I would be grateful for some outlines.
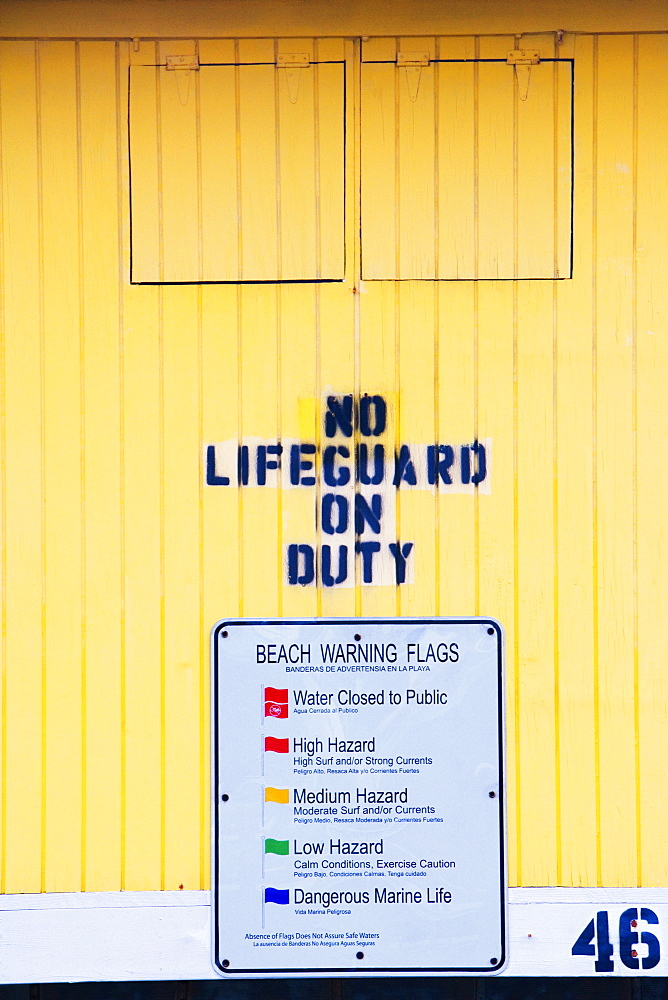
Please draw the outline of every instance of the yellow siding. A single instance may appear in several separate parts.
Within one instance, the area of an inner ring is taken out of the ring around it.
[[[668,155],[668,119],[665,114],[658,117],[650,110],[665,97],[668,78],[665,35],[635,39],[636,134],[634,138],[634,174],[636,255],[634,261],[634,327],[635,375],[633,420],[638,433],[633,457],[636,488],[636,571],[634,600],[637,608],[637,694],[635,703],[640,753],[636,757],[639,775],[637,808],[640,825],[638,836],[640,876],[645,883],[657,885],[665,878],[663,857],[660,804],[652,790],[660,785],[664,775],[668,736],[665,659],[666,643],[656,623],[660,619],[662,597],[668,581],[662,529],[662,501],[667,487],[665,466],[656,459],[661,450],[668,418],[663,370],[666,363],[666,345],[660,333],[668,320],[668,291],[657,275],[665,272],[668,265],[668,246],[661,220],[666,218],[668,192],[656,167]],[[638,199],[638,181],[642,177],[643,197]]]
[[[666,885],[663,800],[667,746],[665,656],[661,625],[667,590],[664,526],[668,480],[660,454],[668,428],[664,386],[668,327],[666,215],[668,35],[524,35],[522,44],[545,57],[523,103],[509,66],[504,119],[480,98],[488,59],[503,60],[517,37],[461,35],[373,39],[367,50],[376,61],[419,50],[440,61],[423,68],[416,102],[392,62],[361,63],[361,43],[328,38],[125,41],[4,41],[0,43],[0,124],[2,143],[2,592],[1,891],[207,888],[209,831],[208,632],[220,616],[486,614],[500,618],[507,636],[508,831],[511,885]],[[312,442],[322,454],[326,396],[382,394],[389,407],[383,445],[490,442],[489,484],[471,492],[404,488],[382,496],[396,511],[396,538],[414,542],[411,583],[365,586],[358,554],[352,587],[289,586],[285,546],[336,544],[319,517],[325,488],[206,486],[205,447],[217,442]],[[129,70],[150,82],[132,93],[146,154],[132,157],[132,176],[155,200],[132,246],[165,281],[181,259],[201,273],[224,258],[231,284],[131,284]],[[162,103],[165,55],[191,52],[219,68],[233,102],[193,70],[188,103]],[[486,240],[484,215],[504,225],[503,255],[511,280],[416,280],[449,276],[464,258],[475,268]],[[346,264],[335,282],[240,284],[255,264],[288,278],[308,264],[316,278]],[[290,51],[310,54],[296,106],[274,61]],[[574,68],[573,278],[562,277],[564,254],[570,255],[570,60]],[[529,252],[542,241],[541,256],[562,280],[518,280]],[[336,158],[345,168],[345,195],[322,180]],[[533,136],[539,135],[549,182],[535,175]],[[370,91],[382,95],[384,118],[364,115]],[[186,147],[187,158],[170,178],[160,165]],[[267,147],[255,147],[242,126],[249,114]],[[383,218],[366,229],[367,196]],[[284,239],[287,224],[303,227],[304,239]],[[377,280],[359,280],[365,254]],[[432,143],[426,158],[409,129]],[[272,102],[255,101],[257,89],[270,87]],[[506,170],[489,170],[502,149]],[[307,161],[308,185],[297,180]]]

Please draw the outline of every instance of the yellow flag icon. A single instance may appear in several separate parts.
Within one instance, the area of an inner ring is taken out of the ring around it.
[[[273,802],[285,804],[289,804],[289,789],[280,789],[269,786],[265,786],[265,802]]]

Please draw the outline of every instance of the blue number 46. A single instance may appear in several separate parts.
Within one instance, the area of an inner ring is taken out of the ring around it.
[[[627,968],[637,970],[641,967],[646,971],[656,967],[660,960],[660,944],[658,939],[652,932],[636,930],[639,920],[656,926],[659,922],[657,915],[650,909],[641,907],[639,916],[637,908],[629,908],[622,913],[619,919],[619,956],[622,962]],[[572,955],[597,956],[594,967],[596,972],[610,972],[614,970],[613,947],[610,941],[608,911],[598,911],[596,915],[587,925],[577,939],[572,948]],[[641,959],[638,955],[638,944],[646,945],[648,950],[646,956]]]

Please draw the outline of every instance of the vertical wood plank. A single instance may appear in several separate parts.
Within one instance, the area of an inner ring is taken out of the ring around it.
[[[164,280],[171,282],[202,280],[202,263],[199,248],[200,241],[198,204],[199,128],[200,109],[199,88],[200,72],[167,69],[160,67],[155,70],[159,97],[159,188],[161,199],[161,250],[164,262]]]
[[[121,852],[121,710],[120,681],[121,633],[121,587],[120,446],[119,433],[120,400],[118,342],[118,202],[115,196],[119,185],[117,148],[116,46],[111,42],[79,44],[81,168],[81,224],[83,349],[81,359],[83,382],[83,445],[85,557],[84,568],[85,631],[83,637],[86,666],[84,698],[84,744],[85,762],[83,796],[83,888],[90,891],[120,884]],[[100,199],[99,190],[109,191],[109,198]]]
[[[223,617],[234,617],[242,614],[241,589],[241,569],[243,554],[240,490],[234,487],[236,455],[224,471],[231,483],[226,487],[209,487],[204,484],[204,447],[214,442],[232,440],[238,445],[242,431],[240,416],[240,335],[238,325],[239,287],[224,286],[202,288],[202,319],[200,356],[201,454],[200,480],[201,486],[200,545],[200,723],[199,746],[200,800],[199,804],[200,838],[200,888],[208,888],[210,877],[210,648],[210,632],[214,624]]]
[[[555,669],[554,618],[555,556],[553,493],[553,331],[552,289],[548,283],[533,284],[520,282],[517,289],[517,501],[518,633],[517,638],[520,693],[519,715],[516,721],[521,778],[522,874],[525,885],[556,885],[556,859],[557,853],[555,755]]]
[[[395,253],[399,208],[396,197],[396,173],[398,169],[395,152],[396,120],[395,100],[396,70],[394,63],[363,64],[361,70],[361,155],[362,253],[362,275],[364,279],[397,278]]]
[[[474,285],[470,282],[453,282],[439,287],[438,314],[438,366],[437,373],[438,443],[455,447],[474,441],[477,431],[484,438],[494,435],[494,428],[479,420],[476,428],[474,404],[476,396],[474,382],[475,337],[474,328]],[[476,584],[477,572],[475,543],[476,501],[473,495],[447,492],[438,481],[438,524],[439,540],[437,578],[438,613],[445,616],[471,613],[470,609],[476,607]]]
[[[281,548],[276,554],[279,567],[282,596],[282,613],[287,617],[315,617],[317,613],[319,578],[309,586],[291,585],[287,579],[286,551],[289,544],[308,545],[317,551],[318,539],[317,494],[315,486],[318,464],[315,452],[299,452],[296,460],[311,468],[293,470],[295,461],[290,451],[294,443],[303,443],[315,449],[316,421],[320,419],[319,409],[316,405],[316,368],[317,342],[314,327],[316,308],[314,289],[300,285],[287,285],[280,290],[281,334],[281,349],[279,398],[283,472],[280,490],[281,508],[281,534],[278,540]],[[294,484],[294,478],[309,485]],[[316,555],[316,569],[318,573],[318,559]]]
[[[240,350],[237,307],[241,290],[233,285],[203,288],[202,367],[203,446],[232,440],[239,444],[244,431],[240,413]],[[204,544],[204,577],[203,581],[204,625],[206,635],[219,618],[237,616],[242,613],[240,606],[240,572],[244,539],[241,533],[240,510],[242,491],[236,489],[236,454],[232,462],[217,471],[231,480],[228,486],[205,486],[203,492]],[[202,480],[205,475],[205,456],[201,454],[199,475]]]
[[[529,87],[525,100],[516,92],[515,101],[517,127],[515,180],[516,188],[517,275],[523,278],[538,274],[545,276],[554,274],[554,223],[556,210],[554,177],[562,165],[555,162],[554,134],[555,110],[555,79],[554,63],[545,62],[530,68]],[[570,161],[563,167],[570,168]],[[538,162],[540,170],[535,169]]]
[[[315,122],[313,110],[315,102],[316,67],[311,67],[295,70],[279,68],[276,73],[277,127],[277,179],[279,194],[281,274],[288,279],[301,277],[309,273],[316,277],[317,192],[319,179],[316,175]]]
[[[45,542],[46,659],[45,686],[45,837],[44,852],[45,890],[58,891],[81,881],[82,687],[82,510],[80,454],[81,417],[80,328],[80,284],[78,176],[77,153],[77,87],[74,43],[45,42],[39,44],[44,245],[44,342]]]
[[[202,204],[207,208],[202,214],[202,275],[204,281],[233,280],[239,277],[239,224],[245,221],[239,218],[239,197],[237,165],[236,121],[237,101],[237,72],[233,66],[202,67],[199,72],[200,128],[200,162],[202,193]]]
[[[161,289],[127,285],[123,283],[122,405],[124,430],[122,447],[124,562],[123,598],[125,610],[122,691],[122,709],[124,722],[122,758],[123,776],[122,889],[162,888],[162,837],[161,806],[163,779],[161,707],[162,691],[161,681],[162,645],[161,620],[161,439],[160,412],[162,360],[161,341],[162,300]],[[124,232],[130,220],[123,218]]]
[[[575,138],[578,171],[575,192],[575,223],[577,234],[573,280],[557,283],[557,330],[555,383],[557,436],[556,448],[557,538],[557,627],[555,635],[559,669],[557,703],[559,716],[558,755],[559,782],[558,869],[562,884],[575,886],[596,883],[598,845],[595,725],[594,584],[592,568],[595,545],[593,524],[594,484],[592,344],[593,286],[592,278],[593,144],[593,39],[577,37],[574,52],[577,64],[578,104]]]
[[[201,718],[199,614],[199,483],[201,471],[201,453],[199,433],[199,293],[195,287],[165,289],[164,310],[164,402],[162,414],[164,441],[164,642],[165,649],[164,690],[165,799],[163,804],[165,829],[165,888],[198,888],[200,880],[199,835],[200,798],[206,791],[200,785],[198,736]]]
[[[272,65],[248,65],[239,68],[240,133],[238,138],[241,167],[241,212],[246,235],[242,241],[242,278],[248,280],[274,280],[283,277],[279,270],[278,243],[276,144],[277,140],[274,92],[276,68]]]
[[[520,723],[522,680],[518,643],[517,498],[517,402],[515,391],[516,353],[516,314],[513,285],[507,282],[476,284],[474,291],[474,420],[476,437],[493,436],[493,482],[490,495],[477,495],[475,511],[475,559],[476,575],[475,613],[495,616],[504,627],[506,651],[506,750],[508,775],[507,802],[509,885],[523,885],[521,821],[524,805],[521,786]]]
[[[132,66],[130,72],[130,103],[129,112],[131,232],[132,236],[131,257],[132,281],[161,281],[160,264],[161,228],[159,157],[158,158],[159,138],[158,107],[156,100],[156,79],[159,71],[153,66]]]
[[[277,321],[277,289],[269,285],[256,288],[244,287],[242,291],[242,323],[241,390],[244,437],[254,438],[265,447],[264,439],[274,447],[280,447],[278,376],[279,341]],[[243,516],[244,554],[242,570],[244,615],[248,617],[263,617],[279,613],[279,581],[282,577],[282,559],[279,555],[280,539],[279,498],[277,484],[280,480],[280,468],[273,471],[269,463],[282,464],[283,456],[266,453],[267,463],[265,485],[252,485],[244,489],[241,498]],[[251,457],[251,483],[257,483],[257,449],[253,449]]]
[[[598,709],[600,733],[601,878],[604,885],[637,883],[636,803],[634,709],[634,596],[633,483],[629,458],[633,451],[633,383],[632,302],[633,216],[633,45],[631,36],[601,37],[598,44],[597,169],[597,346],[597,526],[598,569],[597,576],[599,621],[598,646],[599,668]]]
[[[401,286],[402,320],[399,333],[400,412],[399,441],[410,445],[413,459],[418,468],[425,460],[426,448],[437,441],[433,388],[436,380],[434,346],[434,283],[409,282]],[[396,576],[400,580],[401,565],[399,558],[407,544],[413,544],[407,555],[407,578],[415,582],[398,585],[400,615],[434,615],[436,600],[436,529],[437,495],[422,482],[422,489],[400,488],[398,509],[396,542],[400,547],[394,557]]]
[[[43,534],[42,507],[42,419],[41,360],[43,271],[40,257],[41,229],[39,134],[40,123],[35,42],[4,42],[0,44],[3,177],[3,287],[5,391],[5,508],[6,536],[3,556],[6,576],[3,701],[2,874],[3,893],[41,891],[42,752],[42,556]]]
[[[383,396],[387,405],[387,425],[384,433],[372,441],[384,447],[386,466],[385,474],[379,488],[382,493],[385,525],[385,529],[389,531],[392,524],[400,521],[398,492],[393,483],[395,468],[394,459],[400,436],[401,406],[399,391],[400,381],[399,331],[401,327],[400,294],[397,284],[384,283],[365,286],[365,292],[360,301],[361,332],[359,350],[359,385],[361,390]],[[361,554],[357,560],[358,599],[362,616],[396,616],[398,596],[391,554],[386,548],[373,556],[374,575],[387,581],[384,585],[361,586],[363,579],[363,564]],[[369,449],[369,470],[373,466]]]
[[[318,275],[332,279],[343,279],[345,275],[346,256],[345,217],[346,179],[345,174],[346,110],[345,63],[333,66],[322,64],[314,67],[315,80],[314,84],[315,158],[314,167],[317,185],[316,192],[316,243],[319,243],[320,271]],[[327,43],[319,43],[319,58],[327,58]],[[311,262],[307,274],[313,274]],[[333,54],[340,58],[342,53],[338,51]],[[351,194],[356,192],[353,184]]]
[[[554,140],[556,164],[556,173],[554,179],[555,215],[554,237],[555,241],[554,254],[555,276],[562,279],[572,278],[573,216],[575,209],[573,202],[573,190],[575,179],[575,170],[573,141],[574,121],[574,62],[556,64],[556,77],[554,85]],[[560,59],[572,55],[572,39],[567,50],[562,47],[557,50]]]
[[[399,255],[397,278],[431,279],[435,278],[435,217],[434,206],[435,184],[434,168],[435,156],[435,106],[434,93],[436,68],[431,64],[418,70],[411,68],[395,68],[398,103],[396,125],[398,150],[398,221]],[[413,49],[416,43],[413,39],[409,44]]]
[[[317,353],[316,358],[317,397],[316,442],[321,451],[332,442],[326,435],[324,415],[328,396],[360,391],[360,342],[364,326],[362,302],[365,287],[360,280],[360,203],[359,199],[360,143],[360,78],[356,55],[359,47],[351,40],[343,43],[345,58],[345,130],[346,134],[345,155],[346,186],[345,191],[345,281],[342,285],[326,284],[316,288]],[[318,593],[317,611],[319,615],[344,617],[359,614],[358,589],[355,585],[356,559],[349,551],[349,586],[321,588]],[[321,460],[316,497],[316,507],[318,518],[318,544],[329,540],[322,529],[322,505],[327,486],[324,480]],[[325,52],[324,43],[318,40],[318,52]]]
[[[324,414],[327,398],[330,394],[341,395],[355,390],[356,363],[354,317],[354,295],[347,282],[345,286],[323,285],[317,290],[318,316],[318,355],[316,361],[318,372],[316,407],[316,440],[322,451],[329,443],[324,430]],[[355,615],[355,585],[341,587],[321,588],[318,597],[318,615],[341,617]],[[331,543],[331,537],[322,532],[321,521],[322,501],[327,488],[320,475],[316,495],[316,507],[319,528],[317,536],[318,544]],[[354,584],[355,556],[349,551],[349,581]],[[376,379],[372,383],[375,392]]]
[[[668,493],[665,465],[660,459],[668,428],[664,373],[666,369],[666,333],[668,329],[668,298],[663,277],[668,265],[664,223],[668,197],[663,166],[668,154],[668,118],[656,110],[664,107],[668,84],[668,40],[665,35],[637,36],[637,159],[635,179],[637,210],[635,254],[636,263],[637,413],[637,521],[638,667],[639,807],[641,860],[640,885],[664,885],[668,874],[665,845],[665,807],[657,791],[664,779],[668,729],[666,725],[666,642],[661,620],[667,584],[664,515]]]
[[[474,133],[475,69],[470,63],[444,61],[437,65],[438,105],[438,188],[439,259],[438,278],[471,278],[474,274],[474,240],[475,164]],[[443,60],[462,56],[466,49],[465,44],[455,47],[452,40],[441,40],[440,55]]]
[[[513,258],[513,245],[508,237],[513,231],[513,149],[513,116],[510,112],[514,104],[514,73],[512,68],[500,63],[479,62],[476,67],[477,82],[473,81],[477,107],[477,143],[476,158],[478,237],[478,258],[476,262],[476,275],[485,278],[506,278],[516,273]]]

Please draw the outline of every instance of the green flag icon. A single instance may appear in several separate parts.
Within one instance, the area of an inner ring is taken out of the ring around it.
[[[279,855],[289,855],[289,840],[278,840],[270,838],[265,839],[264,848],[265,853],[271,853]]]

